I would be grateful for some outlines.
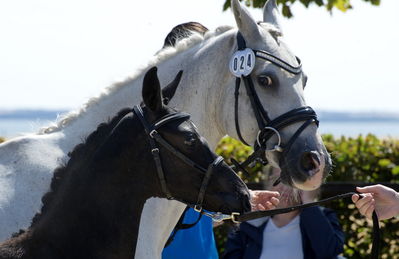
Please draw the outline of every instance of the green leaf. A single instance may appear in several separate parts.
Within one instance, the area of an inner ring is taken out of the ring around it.
[[[398,175],[399,173],[399,166],[394,166],[396,167],[392,168],[392,174],[394,175]]]
[[[350,1],[351,0],[336,0],[334,4],[335,7],[343,12],[345,12],[349,9],[351,8]]]
[[[389,167],[387,166],[391,165],[392,162],[388,159],[381,159],[378,161],[378,165],[382,167]]]

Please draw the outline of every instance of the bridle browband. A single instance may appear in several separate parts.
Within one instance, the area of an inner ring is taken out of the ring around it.
[[[189,158],[173,146],[159,134],[157,130],[164,125],[176,120],[188,120],[190,117],[189,113],[177,112],[166,115],[152,124],[148,123],[140,106],[134,106],[133,111],[140,120],[148,137],[151,149],[151,153],[154,159],[157,171],[158,178],[160,182],[162,191],[166,196],[167,199],[172,200],[177,200],[186,204],[186,205],[191,207],[198,212],[202,212],[202,206],[206,190],[213,171],[223,162],[223,158],[219,156],[209,165],[207,169],[204,168],[194,161]],[[165,148],[185,163],[194,168],[195,168],[205,174],[200,188],[196,204],[192,204],[177,198],[173,197],[167,185],[164,171],[160,155],[158,144]]]
[[[256,90],[250,72],[248,75],[242,74],[241,77],[236,76],[235,90],[234,94],[235,98],[234,112],[236,132],[241,142],[249,146],[242,136],[239,123],[238,114],[239,91],[241,80],[244,82],[245,88],[251,104],[259,129],[256,140],[254,144],[254,153],[245,161],[241,164],[232,159],[235,168],[246,173],[245,167],[256,159],[266,165],[265,151],[276,151],[284,153],[288,152],[295,141],[306,127],[313,123],[319,124],[315,111],[309,106],[300,107],[283,114],[272,120],[262,105]],[[292,74],[298,74],[302,73],[302,66],[299,58],[296,58],[299,64],[298,66],[293,66],[281,59],[265,51],[261,50],[247,49],[245,40],[240,32],[237,32],[237,39],[238,51],[242,51],[246,50],[254,53],[254,58],[260,58],[269,62]],[[281,142],[280,130],[292,124],[305,121],[283,146]],[[266,143],[274,134],[278,137],[278,143],[271,149],[267,150]]]

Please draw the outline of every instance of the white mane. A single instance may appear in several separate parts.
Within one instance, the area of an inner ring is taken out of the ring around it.
[[[121,88],[135,80],[142,74],[151,67],[156,66],[162,62],[171,58],[182,52],[199,44],[210,38],[212,38],[232,29],[233,27],[227,25],[218,27],[213,31],[208,31],[203,35],[194,31],[189,37],[179,39],[174,46],[164,48],[157,52],[155,56],[153,56],[147,64],[140,67],[135,71],[133,75],[120,82],[115,83],[107,87],[97,96],[90,98],[78,111],[72,111],[62,115],[59,115],[55,122],[51,125],[40,129],[38,134],[47,134],[59,131],[86,112],[87,109],[93,105],[96,105],[100,101],[115,91]]]

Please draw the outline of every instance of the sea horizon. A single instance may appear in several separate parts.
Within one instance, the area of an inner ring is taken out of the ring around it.
[[[354,137],[361,135],[373,134],[379,137],[386,137],[399,138],[399,113],[385,112],[357,112],[327,111],[323,110],[318,112],[320,123],[319,130],[321,134],[331,134],[337,137],[341,136]],[[57,117],[68,112],[67,110],[25,109],[19,109],[15,110],[0,110],[0,136],[8,139],[27,134],[37,133],[41,128],[46,127],[52,124],[56,121]]]
[[[379,137],[390,137],[399,138],[399,113],[377,111],[379,112],[351,111],[344,112],[342,111],[321,110],[317,111],[320,124],[319,130],[321,134],[331,134],[335,136],[342,136],[355,137],[361,134],[366,135],[370,133]],[[68,110],[42,109],[0,109],[0,136],[7,139],[27,134],[36,133],[42,128],[53,124],[59,116],[68,112]]]

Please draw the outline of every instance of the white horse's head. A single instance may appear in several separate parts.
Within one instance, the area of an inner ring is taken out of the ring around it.
[[[231,121],[229,126],[238,128],[236,136],[250,144],[257,143],[266,149],[266,157],[273,167],[281,169],[281,179],[283,183],[305,190],[315,189],[320,186],[323,180],[329,173],[331,166],[331,160],[318,132],[318,123],[315,112],[309,107],[307,108],[304,97],[304,90],[306,83],[306,76],[302,71],[299,59],[288,49],[283,40],[281,28],[278,22],[278,11],[274,0],[267,1],[265,5],[263,21],[257,22],[237,0],[231,0],[232,7],[240,36],[237,37],[230,52],[233,57],[230,63],[230,69],[241,81],[239,92],[238,104],[235,118],[237,126]],[[250,97],[252,88],[256,96]],[[232,107],[223,107],[231,112]],[[232,95],[227,103],[231,103]],[[281,137],[281,145],[277,144]],[[243,50],[237,53],[237,48]],[[255,64],[251,63],[255,60]]]

